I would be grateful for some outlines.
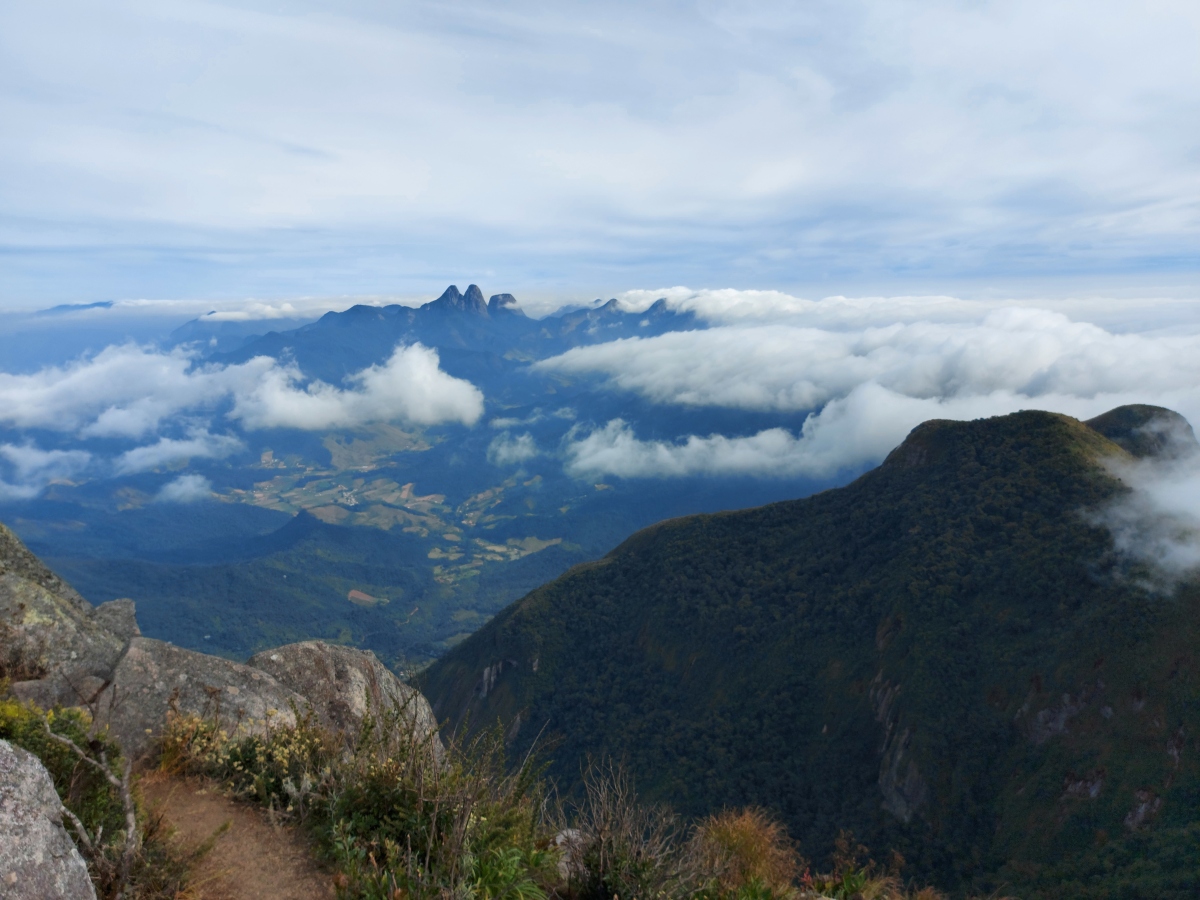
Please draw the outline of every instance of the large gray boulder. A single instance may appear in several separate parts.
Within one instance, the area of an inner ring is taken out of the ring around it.
[[[132,600],[118,600],[93,609],[79,594],[41,563],[8,528],[0,524],[0,675],[11,679],[11,691],[17,697],[45,707],[56,705],[86,705],[98,695],[137,629]]]
[[[62,805],[48,772],[35,756],[0,739],[0,895],[9,900],[95,900],[96,894],[85,863],[63,825]]]
[[[230,735],[263,732],[272,725],[292,726],[296,723],[293,707],[303,710],[308,701],[260,669],[142,637],[134,637],[95,704],[96,725],[107,728],[128,756],[136,760],[152,752],[165,724],[168,711],[173,708],[182,713],[215,718]]]
[[[437,735],[438,723],[428,702],[420,692],[405,683],[379,661],[373,652],[317,641],[304,641],[261,652],[248,660],[248,665],[270,674],[275,680],[308,699],[321,723],[327,727],[348,734],[355,734],[369,712],[380,715],[396,714],[400,725],[420,741],[427,741],[439,756],[443,748]]]
[[[354,735],[369,711],[396,715],[397,739],[412,733],[440,756],[443,751],[435,718],[425,697],[395,676],[371,652],[309,640],[257,654],[245,665],[139,636],[133,601],[118,599],[94,608],[38,560],[7,528],[0,524],[0,677],[9,677],[11,694],[46,709],[57,705],[90,707],[98,727],[106,727],[128,756],[136,760],[153,752],[171,710],[216,719],[230,734],[262,732],[271,724],[294,725],[294,710],[312,708],[323,726]]]

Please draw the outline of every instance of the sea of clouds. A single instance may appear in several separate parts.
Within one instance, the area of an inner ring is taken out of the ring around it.
[[[1039,304],[932,297],[803,299],[778,292],[676,289],[629,292],[618,299],[627,310],[641,310],[662,296],[672,308],[697,314],[701,328],[581,347],[532,365],[537,372],[589,379],[606,391],[664,407],[753,411],[789,422],[805,415],[801,428],[768,427],[751,434],[680,434],[671,439],[641,437],[637,423],[618,416],[595,422],[584,408],[563,416],[566,434],[557,448],[540,447],[519,421],[494,418],[488,460],[498,467],[520,466],[536,456],[554,456],[576,477],[668,478],[686,476],[843,478],[881,461],[918,423],[933,418],[968,419],[1038,408],[1088,418],[1128,402],[1161,405],[1200,421],[1200,304],[1173,303],[1169,328],[1150,301]],[[124,343],[30,373],[0,373],[0,425],[18,437],[0,443],[0,498],[29,498],[56,479],[137,473],[194,459],[221,459],[244,449],[250,433],[274,427],[326,432],[386,421],[422,428],[451,423],[474,428],[484,415],[486,399],[479,387],[443,371],[435,348],[399,345],[383,364],[367,366],[338,385],[308,379],[294,363],[262,357],[232,366],[206,363],[191,349]],[[1200,558],[1195,536],[1200,480],[1194,462],[1175,461],[1116,472],[1134,490],[1129,503],[1109,515],[1119,545],[1174,571],[1194,568]],[[200,475],[185,473],[162,489],[160,499],[182,501],[208,496],[211,488]],[[97,438],[124,444],[105,460],[82,445]],[[1103,314],[1106,324],[1086,320],[1089,308]],[[38,434],[55,436],[54,446],[39,446]]]
[[[968,419],[1041,408],[1087,418],[1126,403],[1148,403],[1170,407],[1193,419],[1200,411],[1200,328],[1176,327],[1163,332],[1150,315],[1141,330],[1118,332],[1051,309],[939,297],[805,300],[771,292],[693,291],[677,289],[663,293],[677,309],[693,311],[712,324],[710,328],[577,348],[535,365],[542,371],[603,377],[613,390],[632,393],[659,404],[785,412],[812,411],[797,434],[775,427],[750,436],[692,435],[674,442],[640,440],[626,422],[616,418],[585,434],[579,429],[565,449],[568,468],[578,473],[645,477],[715,473],[828,476],[879,462],[917,423],[934,418]],[[641,292],[626,298],[630,308],[641,308],[648,298]]]

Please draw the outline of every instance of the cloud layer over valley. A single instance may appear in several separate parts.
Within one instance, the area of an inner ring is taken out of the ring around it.
[[[450,376],[440,369],[437,351],[418,345],[398,346],[384,365],[372,365],[349,377],[345,388],[305,379],[298,368],[263,356],[232,366],[199,363],[188,349],[164,351],[134,345],[110,346],[94,357],[24,375],[0,373],[0,423],[17,428],[70,432],[82,437],[140,437],[154,433],[172,418],[191,412],[211,412],[223,402],[232,402],[225,415],[250,430],[281,427],[311,430],[352,427],[375,422],[401,421],[423,426],[455,421],[470,425],[483,413],[483,396],[471,383]],[[208,437],[161,443],[125,454],[119,465],[131,472],[150,459],[154,465],[190,449],[195,456],[218,456],[213,447],[229,448],[228,439]]]
[[[571,469],[595,475],[673,476],[720,472],[788,477],[800,474],[824,477],[877,463],[916,425],[929,418],[974,418],[1034,407],[1087,417],[1128,402],[1155,403],[1194,417],[1200,412],[1200,330],[1119,333],[1049,310],[939,298],[807,301],[774,292],[678,292],[671,300],[678,308],[702,311],[715,327],[576,348],[536,365],[541,371],[602,379],[613,391],[634,393],[658,405],[736,409],[785,414],[810,413],[797,435],[776,428],[745,436],[692,435],[678,441],[644,441],[623,421],[602,423],[589,434],[577,433],[566,449]]]

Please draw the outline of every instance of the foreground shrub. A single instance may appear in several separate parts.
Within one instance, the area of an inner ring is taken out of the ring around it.
[[[691,849],[698,867],[710,884],[709,893],[722,897],[787,897],[796,895],[796,879],[803,867],[799,855],[784,826],[762,810],[752,808],[738,811],[731,810],[709,817],[697,826],[693,836]]]
[[[100,899],[152,900],[177,897],[184,886],[190,861],[171,850],[160,819],[146,816],[137,806],[129,767],[116,744],[102,734],[95,734],[89,714],[80,708],[45,710],[6,697],[0,700],[0,737],[36,756],[46,768],[63,803],[68,830],[85,860]],[[0,698],[7,687],[0,681]]]
[[[277,815],[307,826],[336,872],[334,882],[340,898],[502,900],[810,900],[821,897],[842,900],[941,900],[936,890],[907,888],[899,875],[904,860],[896,855],[886,868],[876,865],[847,832],[838,837],[830,873],[812,874],[804,864],[782,825],[762,809],[725,811],[690,827],[665,807],[641,804],[626,770],[612,761],[590,762],[584,771],[580,796],[569,803],[549,804],[539,771],[528,758],[509,768],[498,729],[464,746],[450,746],[444,754],[412,735],[401,712],[366,719],[360,734],[348,738],[325,731],[311,714],[297,715],[296,726],[272,728],[257,736],[230,736],[208,720],[172,713],[164,738],[162,767],[217,780],[233,795],[265,805]]]
[[[563,867],[566,877],[563,893],[578,900],[610,900],[614,898],[669,898],[694,896],[703,886],[701,875],[689,853],[683,823],[665,807],[639,804],[631,779],[621,764],[611,761],[590,761],[583,773],[581,800],[560,810],[558,824],[566,853]]]
[[[258,736],[231,737],[211,722],[192,716],[170,715],[164,739],[163,767],[214,778],[235,795],[261,803],[306,826],[340,874],[334,879],[340,896],[359,898],[439,897],[446,896],[540,900],[555,877],[557,859],[541,826],[543,803],[541,783],[529,760],[509,772],[500,733],[487,733],[466,747],[451,747],[444,755],[436,752],[429,740],[412,735],[402,710],[367,718],[359,734],[350,742],[321,728],[312,715],[298,715],[296,727],[274,728]]]

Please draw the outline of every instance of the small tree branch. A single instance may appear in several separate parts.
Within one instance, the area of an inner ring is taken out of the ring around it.
[[[71,739],[53,732],[48,722],[43,721],[45,732],[51,739],[70,750],[84,762],[102,773],[112,786],[120,790],[122,789],[121,781],[111,772],[107,765],[94,760]]]
[[[62,809],[63,814],[71,823],[85,852],[90,859],[95,857],[96,853],[94,844],[88,835],[85,827],[80,819],[69,809],[64,805]]]
[[[48,721],[43,720],[45,731],[49,738],[70,750],[83,762],[100,772],[117,791],[121,799],[125,816],[125,837],[118,878],[115,900],[122,900],[140,844],[140,831],[138,827],[136,807],[131,790],[131,760],[125,759],[121,778],[113,774],[105,748],[99,751],[100,760],[93,759],[71,739],[53,732]],[[81,821],[64,805],[64,813],[68,816],[92,858],[97,859],[96,844],[89,838]]]

